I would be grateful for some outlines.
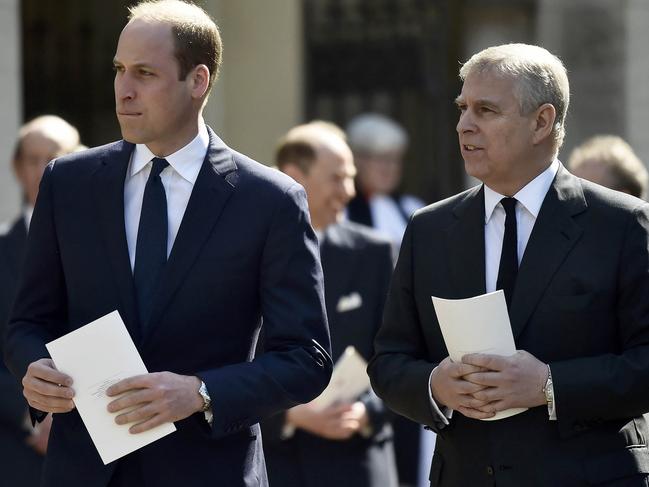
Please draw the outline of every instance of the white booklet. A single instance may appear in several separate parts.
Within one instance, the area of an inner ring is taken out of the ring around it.
[[[330,382],[326,389],[313,401],[313,405],[319,409],[323,409],[337,402],[352,402],[371,387],[369,377],[366,371],[367,363],[364,359],[353,346],[348,346],[335,365]]]
[[[432,297],[434,307],[443,337],[451,359],[456,362],[461,362],[463,355],[471,353],[480,353],[507,356],[513,355],[516,350],[503,291],[499,290],[491,293],[464,299],[447,299]],[[494,416],[485,420],[497,420],[509,417],[522,412],[528,408],[514,408],[499,412]]]
[[[148,373],[146,368],[118,312],[113,312],[46,344],[48,350],[58,370],[70,376],[73,380],[73,388],[75,392],[74,403],[104,464],[107,464],[157,440],[177,430],[173,423],[166,423],[143,433],[133,434],[129,433],[129,425],[117,425],[114,420],[118,413],[108,413],[107,406],[115,397],[110,398],[104,393],[111,385],[125,378]]]

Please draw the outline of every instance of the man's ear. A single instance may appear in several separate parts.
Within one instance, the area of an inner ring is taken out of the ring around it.
[[[538,108],[535,113],[533,132],[534,132],[533,141],[535,145],[545,141],[549,136],[550,138],[556,118],[556,109],[551,103],[545,103]]]
[[[192,71],[188,74],[191,84],[192,98],[199,99],[203,98],[207,91],[209,85],[210,75],[209,69],[203,63],[194,67]]]
[[[293,178],[295,181],[302,185],[303,185],[306,174],[295,164],[288,163],[282,168],[282,172]]]

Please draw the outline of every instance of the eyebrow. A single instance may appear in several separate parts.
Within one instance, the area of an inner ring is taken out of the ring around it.
[[[152,70],[156,68],[152,65],[144,62],[139,62],[141,63],[136,63],[131,67],[138,68],[144,68]],[[122,65],[124,64],[115,58],[113,60],[113,65]]]
[[[497,108],[500,106],[496,101],[483,98],[484,99],[479,99],[475,100],[475,105],[486,105],[492,107]],[[457,96],[453,102],[457,105],[462,105],[466,104],[465,100],[463,99],[461,95]]]

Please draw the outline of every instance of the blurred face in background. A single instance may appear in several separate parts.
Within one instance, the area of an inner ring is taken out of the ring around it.
[[[320,144],[316,152],[316,159],[306,172],[302,171],[297,165],[288,165],[285,171],[304,187],[306,191],[312,224],[315,229],[323,229],[332,224],[341,220],[346,206],[355,193],[353,180],[356,174],[353,158],[351,151],[343,140]]]
[[[376,194],[390,194],[396,190],[400,182],[402,173],[402,163],[404,154],[403,150],[392,150],[392,151],[375,154],[363,153],[357,153],[355,159],[358,170],[358,174],[357,179],[359,186],[367,196],[372,196]]]
[[[23,139],[16,158],[14,161],[14,171],[23,191],[26,203],[34,207],[41,179],[46,166],[51,160],[64,154],[63,148],[57,141],[38,131],[27,134]]]

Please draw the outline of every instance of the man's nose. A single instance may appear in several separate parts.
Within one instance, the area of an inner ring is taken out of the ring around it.
[[[475,126],[474,121],[471,115],[469,110],[463,110],[460,114],[458,122],[456,126],[456,131],[460,134],[470,131],[475,130]]]
[[[118,74],[115,80],[114,86],[115,92],[115,96],[117,100],[122,100],[133,99],[135,96],[135,91],[132,83],[129,78],[126,74]]]

